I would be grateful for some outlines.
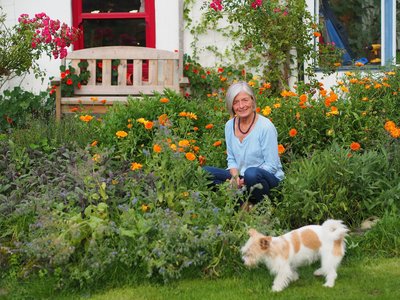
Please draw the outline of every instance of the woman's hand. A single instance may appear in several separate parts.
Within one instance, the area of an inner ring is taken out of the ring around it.
[[[239,177],[239,176],[235,175],[237,176],[232,176],[231,180],[230,181],[232,187],[235,187],[239,189],[243,187],[244,183],[244,179]]]

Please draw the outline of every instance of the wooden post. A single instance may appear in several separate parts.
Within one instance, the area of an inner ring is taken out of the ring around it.
[[[51,86],[55,86],[56,94],[56,120],[59,121],[61,120],[61,81],[58,79],[56,79],[51,81]]]

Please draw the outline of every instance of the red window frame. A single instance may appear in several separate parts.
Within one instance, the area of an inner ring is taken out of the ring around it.
[[[73,26],[82,30],[82,34],[78,40],[78,41],[74,43],[74,50],[83,49],[84,47],[84,36],[83,20],[88,19],[144,19],[146,23],[146,47],[155,48],[156,46],[155,40],[156,36],[155,31],[155,7],[154,0],[143,0],[145,3],[145,12],[131,13],[126,12],[110,13],[98,13],[94,14],[90,13],[82,13],[82,0],[72,0],[72,24]]]

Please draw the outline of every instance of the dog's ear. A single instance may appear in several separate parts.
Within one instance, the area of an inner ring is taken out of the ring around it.
[[[270,243],[271,239],[267,237],[263,237],[261,238],[260,238],[259,242],[261,250],[266,250],[270,247]]]
[[[252,237],[256,235],[257,234],[257,230],[252,228],[250,229],[249,229],[248,233],[250,237]]]

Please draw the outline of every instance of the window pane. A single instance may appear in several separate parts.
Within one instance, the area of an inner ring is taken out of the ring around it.
[[[115,0],[111,1],[95,0],[82,0],[82,9],[83,13],[98,12],[129,12],[133,10],[140,11],[144,11],[144,2],[141,9],[141,3],[146,0]]]
[[[344,49],[343,60],[343,65],[348,65],[361,58],[367,58],[369,64],[380,64],[381,28],[381,0],[375,0],[354,1],[344,0],[320,0],[320,24],[324,28],[320,42],[325,43],[333,43],[337,47]]]
[[[145,29],[146,24],[144,19],[105,19],[93,20],[83,20],[84,36],[84,48],[106,46],[117,46],[121,45],[130,46],[146,46]]]

